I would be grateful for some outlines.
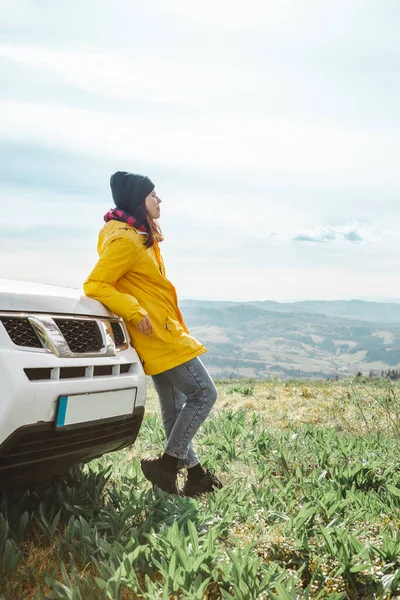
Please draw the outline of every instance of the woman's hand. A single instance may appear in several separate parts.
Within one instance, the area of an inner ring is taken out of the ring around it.
[[[146,315],[136,326],[138,330],[142,333],[146,335],[152,335],[153,333],[153,327],[151,322],[148,316]]]

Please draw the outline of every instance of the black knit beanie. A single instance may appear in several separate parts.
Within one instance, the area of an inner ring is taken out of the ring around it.
[[[142,203],[155,187],[154,183],[146,176],[122,171],[118,171],[110,177],[110,183],[113,199],[116,206],[126,212],[131,214],[137,206]]]

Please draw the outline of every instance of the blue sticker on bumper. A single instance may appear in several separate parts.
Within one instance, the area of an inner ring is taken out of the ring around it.
[[[65,420],[66,412],[68,397],[66,396],[61,396],[60,399],[58,412],[57,421],[57,427],[59,427],[64,426]]]

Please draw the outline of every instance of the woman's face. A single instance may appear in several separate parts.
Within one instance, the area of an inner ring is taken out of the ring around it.
[[[146,198],[145,201],[145,205],[148,215],[154,219],[158,219],[160,216],[160,209],[159,204],[161,203],[161,199],[157,196],[155,188]]]

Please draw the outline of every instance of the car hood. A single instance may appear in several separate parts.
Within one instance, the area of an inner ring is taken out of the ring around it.
[[[6,279],[0,279],[0,311],[33,312],[106,317],[115,316],[105,306],[96,300],[85,296],[82,290],[72,288]]]

